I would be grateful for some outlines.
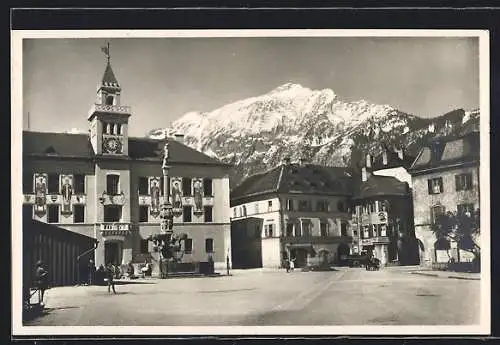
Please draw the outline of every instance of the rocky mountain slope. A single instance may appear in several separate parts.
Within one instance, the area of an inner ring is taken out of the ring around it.
[[[147,137],[160,139],[171,133],[182,133],[186,144],[198,150],[227,163],[234,164],[235,170],[231,183],[233,186],[247,176],[273,167],[281,163],[283,158],[288,157],[293,161],[303,158],[313,163],[334,166],[346,166],[350,164],[352,150],[377,154],[382,150],[383,145],[403,148],[407,155],[416,155],[421,143],[433,137],[461,134],[479,127],[479,112],[459,109],[431,119],[424,119],[400,111],[388,105],[373,104],[363,100],[352,102],[345,102],[330,89],[312,90],[297,84],[287,83],[265,94],[232,103],[210,112],[195,112],[187,113],[172,124],[172,129],[154,129],[147,133]]]

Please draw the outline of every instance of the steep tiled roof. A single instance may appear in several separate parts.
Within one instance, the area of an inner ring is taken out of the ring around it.
[[[422,148],[417,157],[410,168],[410,173],[417,173],[423,170],[444,167],[449,165],[473,163],[479,162],[479,155],[480,151],[479,142],[479,132],[473,132],[464,136],[456,138],[441,139],[435,140]]]
[[[330,167],[308,164],[303,165],[297,164],[283,164],[266,172],[250,176],[232,191],[231,195],[231,199],[237,199],[257,194],[274,193],[296,193],[338,195],[349,195],[351,192],[351,179],[345,168]]]
[[[394,168],[399,167],[403,167],[408,170],[416,157],[408,155],[408,151],[403,153],[403,160],[399,157],[397,152],[392,151],[388,150],[387,153],[387,164],[384,165],[383,158],[383,153],[373,158],[372,166],[370,170],[374,171],[384,169]]]
[[[351,188],[351,179],[347,172],[347,168],[331,167],[309,164],[301,165],[297,164],[283,165],[283,173],[279,187],[279,192],[287,193],[292,192],[330,194],[350,194]]]
[[[236,187],[235,187],[231,193],[231,198],[237,198],[259,193],[272,192],[277,192],[279,180],[282,168],[279,166],[274,168],[263,173],[256,174],[249,177],[244,180]]]
[[[120,88],[120,86],[117,80],[111,67],[111,65],[109,61],[108,61],[101,83],[102,87],[107,87]]]
[[[407,183],[401,181],[393,177],[384,176],[372,175],[364,182],[360,182],[355,188],[354,199],[361,199],[373,197],[378,196],[406,196],[410,195],[409,187]]]
[[[23,134],[23,154],[28,155],[40,155],[49,156],[70,157],[91,158],[93,155],[93,150],[88,135],[84,134],[49,133],[24,131]]]
[[[23,134],[23,155],[35,155],[61,157],[71,157],[87,159],[95,156],[88,135],[83,134],[50,133],[25,131]],[[217,160],[174,140],[170,140],[169,150],[170,160],[171,163],[199,164],[212,165],[226,165]],[[133,159],[143,159],[162,160],[163,156],[163,141],[153,140],[145,138],[129,138],[129,157]]]
[[[219,161],[187,146],[175,140],[169,140],[169,154],[171,163],[207,164],[210,165],[227,165]],[[148,139],[146,138],[129,138],[129,156],[134,159],[142,159],[146,158],[159,160],[163,158],[163,149],[164,141]]]

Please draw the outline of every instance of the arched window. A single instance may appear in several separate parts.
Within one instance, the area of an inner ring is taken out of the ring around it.
[[[246,217],[247,215],[246,206],[242,206],[242,213],[243,217]]]
[[[111,125],[110,123],[106,123],[105,126],[106,126],[105,133],[107,134],[111,134]]]
[[[115,98],[111,95],[107,95],[105,100],[105,104],[108,105],[113,105],[114,99]]]
[[[117,135],[118,133],[118,124],[115,123],[113,126],[113,134]]]

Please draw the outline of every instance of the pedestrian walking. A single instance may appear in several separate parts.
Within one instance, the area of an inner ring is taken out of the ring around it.
[[[45,268],[42,260],[39,260],[36,264],[35,276],[36,278],[36,287],[38,288],[39,300],[40,305],[43,306],[44,304],[44,299],[45,291],[47,290],[48,286],[48,270]]]
[[[290,271],[290,261],[291,260],[288,259],[284,260],[284,265],[287,273],[291,272]]]
[[[114,294],[116,294],[114,281],[115,271],[115,266],[110,263],[107,264],[106,271],[107,275],[106,276],[108,289],[108,293],[112,292],[110,291],[112,290]]]
[[[295,267],[294,260],[295,262],[295,258],[292,259],[291,258],[289,263],[290,267],[290,271],[291,271],[293,272]]]

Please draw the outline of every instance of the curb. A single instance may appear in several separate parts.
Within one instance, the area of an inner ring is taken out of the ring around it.
[[[418,272],[410,272],[411,274],[422,275],[426,276],[439,277],[439,275],[434,273],[430,273]]]
[[[480,278],[466,277],[453,276],[449,276],[446,278],[453,279],[469,280],[480,280]]]
[[[450,276],[441,276],[437,274],[433,273],[419,272],[409,272],[412,274],[422,275],[424,276],[439,277],[451,279],[470,280],[480,280],[480,278],[472,277],[465,277],[449,275]]]

